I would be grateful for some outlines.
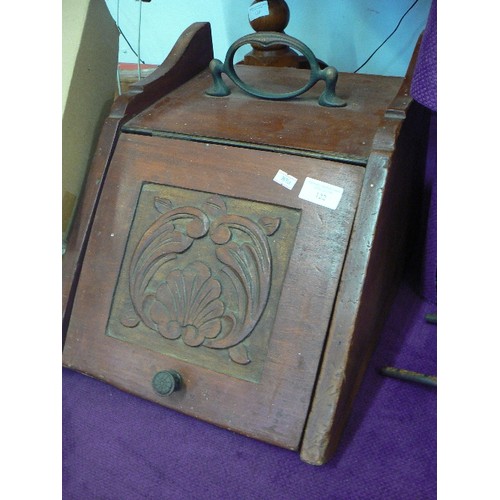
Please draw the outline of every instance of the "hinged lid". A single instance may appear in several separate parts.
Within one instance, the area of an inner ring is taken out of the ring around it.
[[[366,164],[375,134],[385,113],[401,86],[403,78],[341,73],[338,78],[337,94],[348,103],[344,108],[327,108],[318,105],[318,97],[324,89],[324,82],[319,82],[303,95],[287,101],[271,101],[250,96],[230,82],[231,94],[226,97],[211,97],[204,94],[213,81],[210,72],[206,70],[177,89],[171,92],[128,122],[122,130],[150,135],[158,135],[239,145],[340,160],[358,164]],[[277,92],[286,88],[299,88],[308,80],[309,71],[304,69],[245,66],[241,65],[236,68],[242,79],[256,87],[260,85]]]

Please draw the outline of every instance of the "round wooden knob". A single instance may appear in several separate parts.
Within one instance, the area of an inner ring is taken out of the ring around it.
[[[251,26],[257,33],[268,32],[273,32],[284,33],[290,18],[290,10],[285,0],[254,0],[248,10],[248,18]],[[276,44],[265,46],[259,44],[251,43],[252,49],[244,58],[243,63],[248,65],[265,66],[291,67],[300,68],[309,66],[304,56],[300,56],[286,45],[282,44]]]
[[[249,9],[249,20],[250,24],[255,31],[270,31],[283,32],[288,24],[290,17],[290,10],[285,0],[255,0],[251,5]]]
[[[152,383],[153,389],[159,394],[163,396],[167,396],[180,389],[182,384],[182,377],[177,371],[173,370],[159,371],[153,378]]]

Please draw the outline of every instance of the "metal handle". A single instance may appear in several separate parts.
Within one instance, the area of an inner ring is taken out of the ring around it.
[[[159,395],[163,396],[167,396],[180,389],[182,385],[182,377],[177,371],[173,370],[168,370],[164,371],[161,371],[155,374],[153,378],[152,383],[153,388]]]
[[[242,37],[232,44],[227,53],[224,63],[217,59],[213,59],[209,66],[213,79],[213,85],[205,92],[207,95],[219,97],[229,95],[231,92],[221,77],[224,72],[240,89],[253,96],[273,100],[284,100],[293,98],[304,93],[320,80],[325,80],[326,87],[318,101],[321,106],[338,107],[346,106],[346,102],[335,94],[335,89],[338,76],[337,70],[331,66],[321,69],[318,62],[311,49],[299,40],[280,32],[260,32]],[[277,43],[287,45],[294,48],[305,56],[310,66],[310,77],[308,82],[301,88],[295,91],[283,93],[269,93],[246,84],[237,75],[234,68],[234,55],[241,46],[251,43],[266,47]]]

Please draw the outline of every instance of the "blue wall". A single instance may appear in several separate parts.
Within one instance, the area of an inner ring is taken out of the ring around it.
[[[288,0],[291,16],[286,33],[300,40],[310,47],[318,58],[342,71],[351,72],[361,65],[378,46],[392,31],[413,0]],[[105,0],[110,12],[136,51],[140,41],[140,57],[146,64],[160,64],[168,54],[180,34],[193,22],[206,21],[211,22],[215,56],[223,60],[230,44],[240,37],[253,31],[248,22],[248,9],[252,0],[191,0],[187,2],[176,2],[172,0],[152,0],[146,3],[135,0]],[[420,0],[404,19],[399,29],[360,72],[385,75],[400,76],[404,75],[418,37],[425,27],[431,0]],[[137,57],[121,37],[119,61],[137,63]],[[141,27],[139,36],[139,18]]]

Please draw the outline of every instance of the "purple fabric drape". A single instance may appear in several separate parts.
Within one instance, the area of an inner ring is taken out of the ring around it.
[[[422,44],[417,59],[417,63],[411,86],[411,93],[413,98],[421,104],[432,111],[437,112],[437,1],[433,0],[430,10],[426,27],[422,37]]]
[[[422,105],[432,111],[429,132],[429,143],[425,168],[424,191],[425,199],[423,205],[425,211],[426,231],[424,235],[423,254],[423,261],[424,269],[421,275],[420,292],[424,297],[433,302],[437,302],[437,169],[437,42],[437,1],[433,0],[429,14],[426,28],[423,35],[421,48],[418,55],[417,62],[411,88],[412,97]]]

